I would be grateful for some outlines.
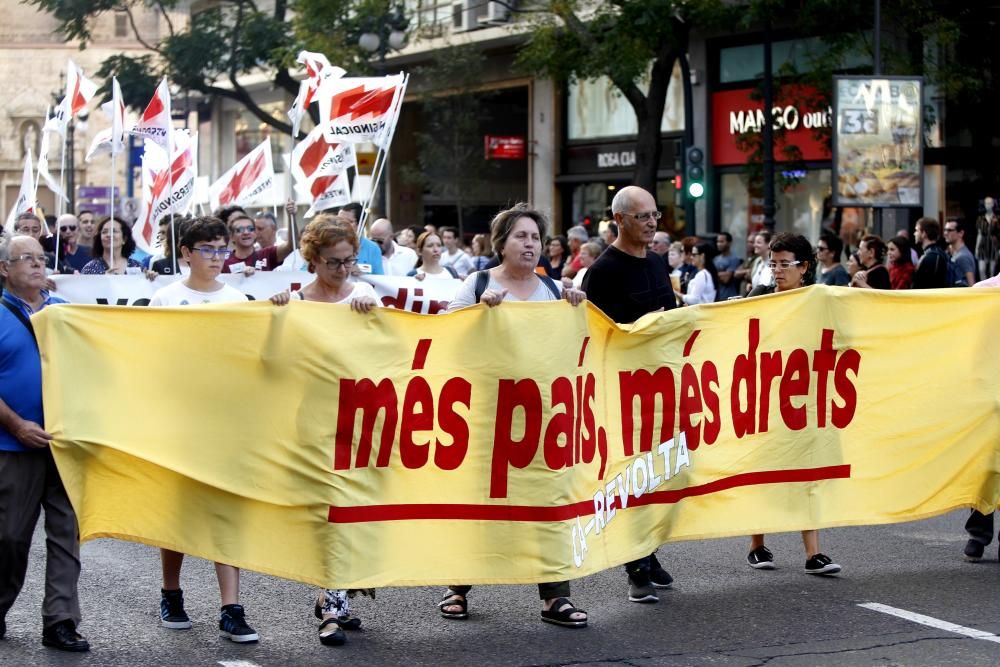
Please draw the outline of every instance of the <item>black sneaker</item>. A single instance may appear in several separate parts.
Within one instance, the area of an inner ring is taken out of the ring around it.
[[[243,607],[237,604],[224,605],[221,609],[219,625],[220,636],[238,643],[250,643],[257,642],[259,637],[256,631],[247,624]]]
[[[769,549],[763,545],[751,551],[748,555],[746,560],[749,566],[755,569],[762,569],[771,570],[776,569],[773,560],[773,556]]]
[[[69,652],[87,652],[90,648],[89,644],[76,630],[75,622],[68,619],[59,622],[43,630],[42,642],[43,646]]]
[[[658,597],[646,570],[638,570],[628,574],[629,586],[629,592],[628,597],[629,601],[639,603],[651,603],[658,602]]]
[[[653,553],[649,558],[650,566],[649,575],[649,579],[653,587],[659,589],[668,589],[672,587],[673,578],[662,566]]]
[[[807,560],[805,567],[805,572],[809,574],[822,575],[830,575],[835,574],[841,571],[841,566],[835,563],[828,557],[823,554],[817,554]]]
[[[171,629],[190,629],[192,624],[184,609],[183,594],[181,589],[169,590],[161,589],[160,617],[162,626]]]
[[[969,539],[964,548],[964,556],[966,561],[971,562],[977,562],[981,560],[984,553],[985,545],[973,539]]]

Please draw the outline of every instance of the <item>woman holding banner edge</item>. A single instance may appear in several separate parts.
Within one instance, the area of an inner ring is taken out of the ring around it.
[[[324,214],[316,217],[304,230],[300,243],[301,256],[306,260],[308,272],[316,274],[316,280],[292,294],[287,290],[270,297],[274,305],[286,305],[292,299],[332,303],[349,304],[352,310],[359,313],[366,313],[378,305],[373,287],[367,283],[351,280],[351,271],[357,264],[360,242],[353,224],[342,218]],[[320,590],[314,609],[315,616],[320,619],[319,638],[322,644],[330,646],[343,645],[346,641],[344,630],[358,630],[361,626],[361,619],[351,614],[349,598],[354,596],[355,590]]]
[[[448,307],[447,313],[482,302],[493,308],[505,301],[549,301],[564,298],[575,307],[586,299],[585,292],[572,288],[562,289],[553,278],[535,273],[542,251],[542,241],[546,236],[547,220],[541,213],[522,203],[497,214],[491,223],[491,240],[500,260],[500,265],[492,269],[474,272],[467,277]],[[588,616],[584,610],[575,607],[570,600],[570,585],[568,581],[537,584],[542,604],[541,621],[569,628],[586,628]],[[446,619],[463,620],[468,618],[467,596],[472,586],[467,585],[450,585],[438,606],[441,615]]]
[[[785,292],[811,285],[815,282],[816,264],[815,254],[809,241],[804,236],[782,233],[775,236],[770,243],[770,257],[767,264],[774,277],[774,286],[761,285],[751,290],[747,298],[779,292]],[[820,575],[832,575],[841,571],[841,566],[819,551],[819,530],[801,530],[806,559],[804,571],[809,574]],[[773,555],[764,544],[764,534],[751,535],[750,553],[746,556],[748,565],[755,569],[774,569]]]

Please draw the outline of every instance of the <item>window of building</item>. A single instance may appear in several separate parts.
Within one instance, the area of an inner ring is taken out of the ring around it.
[[[114,17],[114,36],[117,38],[125,38],[129,36],[129,23],[127,14],[124,12],[115,12]]]
[[[757,44],[720,48],[718,80],[721,84],[755,80],[763,78],[764,45]],[[798,71],[808,70],[815,59],[827,52],[828,47],[820,37],[773,41],[772,46],[772,73],[776,75],[789,66]],[[863,51],[861,43],[859,47],[846,54],[840,69],[846,71],[871,64],[871,56]]]
[[[597,79],[575,81],[569,84],[567,107],[567,131],[569,140],[579,140],[636,135],[637,123],[634,111],[631,106],[609,79],[602,77]],[[679,64],[675,64],[669,87],[661,125],[661,132],[675,132],[684,130],[684,93]],[[644,92],[648,89],[648,83],[639,85]]]

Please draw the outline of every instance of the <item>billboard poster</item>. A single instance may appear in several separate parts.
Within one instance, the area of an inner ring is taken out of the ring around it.
[[[834,205],[862,207],[922,207],[922,81],[918,77],[836,76],[834,80],[833,170],[834,186]]]

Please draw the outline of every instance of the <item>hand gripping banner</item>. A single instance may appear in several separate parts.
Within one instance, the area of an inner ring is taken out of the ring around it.
[[[663,542],[915,520],[971,505],[988,513],[1000,502],[1000,359],[990,343],[1000,325],[995,290],[943,290],[912,293],[815,287],[757,299],[686,308],[647,316],[629,328],[619,328],[588,304],[510,303],[431,317],[384,308],[363,316],[346,307],[298,301],[282,308],[266,303],[155,309],[66,306],[46,308],[33,319],[43,354],[46,419],[59,469],[79,518],[82,538],[113,537],[164,547],[262,572],[330,587],[541,582],[576,578],[648,554]]]

